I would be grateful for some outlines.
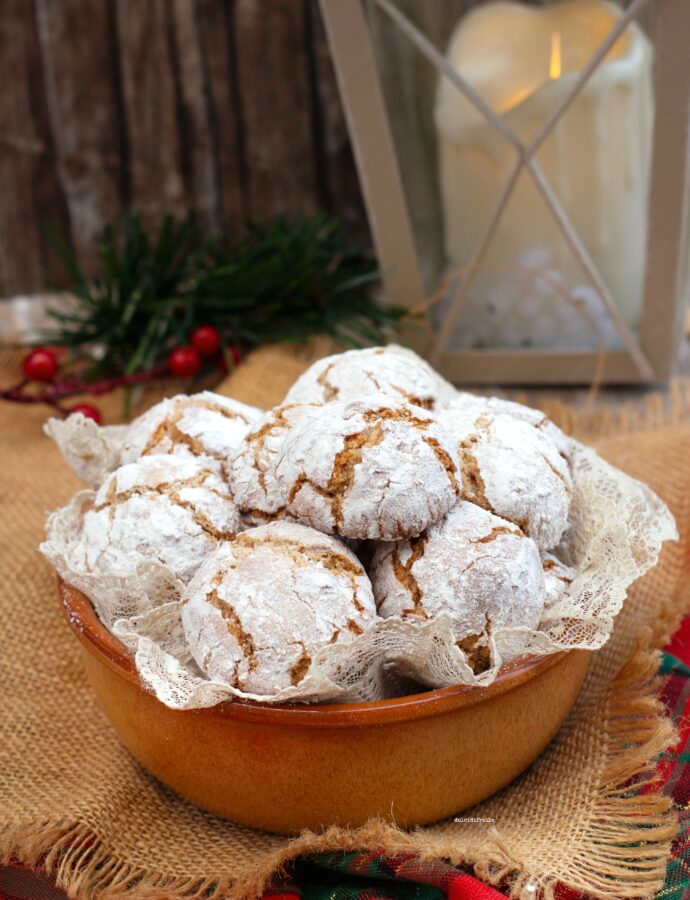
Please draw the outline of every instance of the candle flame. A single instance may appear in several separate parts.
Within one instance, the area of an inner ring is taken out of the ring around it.
[[[561,36],[559,32],[554,32],[551,36],[551,46],[549,70],[549,78],[553,80],[560,78],[562,73],[561,42]]]
[[[526,99],[533,93],[533,89],[527,88],[514,93],[508,102],[504,112],[506,112],[516,107]]]

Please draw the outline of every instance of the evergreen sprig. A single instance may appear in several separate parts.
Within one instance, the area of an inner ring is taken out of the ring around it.
[[[111,373],[134,374],[162,364],[173,347],[186,344],[193,329],[202,323],[217,327],[226,345],[249,349],[260,344],[283,340],[303,341],[315,333],[324,333],[343,343],[356,346],[388,339],[406,313],[402,309],[377,303],[372,294],[379,277],[371,252],[353,246],[339,223],[322,215],[296,223],[280,218],[270,224],[250,227],[242,240],[231,245],[221,239],[205,239],[193,224],[166,217],[154,237],[148,237],[139,214],[129,213],[107,228],[99,248],[100,267],[94,277],[87,277],[74,253],[62,243],[60,255],[71,275],[77,304],[68,311],[53,311],[54,325],[42,343],[67,346],[76,354],[90,358],[89,378]]]

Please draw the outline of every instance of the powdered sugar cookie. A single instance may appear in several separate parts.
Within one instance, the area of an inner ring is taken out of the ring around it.
[[[450,616],[454,635],[475,672],[484,671],[490,663],[488,638],[492,630],[522,627],[535,629],[543,612],[545,592],[543,571],[537,545],[515,526],[469,502],[461,501],[445,517],[414,539],[379,545],[371,565],[370,572],[379,615],[384,618],[398,616],[423,620],[443,614]]]
[[[564,596],[577,573],[575,569],[568,566],[551,553],[545,553],[542,558],[542,563],[544,572],[546,593],[545,608],[550,609]]]
[[[314,655],[327,644],[350,642],[375,620],[375,606],[369,581],[358,559],[336,539],[299,524],[276,522],[240,533],[236,539],[220,547],[202,566],[190,584],[181,614],[188,645],[197,664],[210,678],[252,694],[271,695],[288,686],[298,684],[308,675]]]
[[[146,457],[122,467],[108,477],[84,514],[79,537],[85,570],[92,573],[107,573],[131,571],[141,562],[154,560],[168,567],[182,581],[189,580],[207,555],[220,543],[233,537],[240,527],[239,512],[226,485],[219,476],[201,461],[163,455]]]
[[[276,407],[259,418],[251,428],[224,467],[224,472],[243,516],[249,524],[260,525],[273,519],[286,517],[286,498],[275,476],[275,467],[286,435],[315,404],[293,403]]]
[[[358,400],[374,394],[385,395],[399,402],[407,402],[426,409],[432,409],[452,399],[456,393],[454,388],[433,370],[429,364],[412,351],[395,345],[348,351],[322,359],[313,364],[294,384],[286,396],[284,402],[311,402],[326,403],[336,401]]]
[[[188,458],[207,457],[220,464],[225,461],[260,416],[260,410],[215,393],[206,391],[193,395],[179,395],[162,401],[132,422],[126,434],[120,455],[121,464],[130,463],[141,457],[153,454],[171,454]]]
[[[554,443],[563,457],[568,458],[570,454],[570,442],[567,436],[540,410],[512,401],[494,396],[488,397],[480,396],[464,392],[456,391],[455,396],[445,405],[453,409],[470,415],[479,416],[483,411],[498,415],[508,415],[527,423],[543,434]]]
[[[440,421],[457,441],[458,456],[463,478],[463,498],[516,524],[545,551],[558,543],[567,526],[572,488],[572,482],[568,464],[552,440],[542,431],[527,421],[502,413],[497,413],[483,403],[468,403],[462,397],[439,414]]]
[[[457,500],[460,490],[454,442],[432,414],[418,407],[396,403],[378,395],[361,401],[329,403],[306,414],[285,438],[276,469],[276,477],[291,515],[303,522],[326,532],[352,538],[392,540],[418,534],[448,511]]]

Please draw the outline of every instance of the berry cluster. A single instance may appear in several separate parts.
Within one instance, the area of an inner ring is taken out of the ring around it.
[[[234,367],[240,362],[240,355],[236,346],[223,347],[220,332],[210,324],[197,327],[191,334],[189,345],[176,347],[169,354],[166,368],[110,379],[104,382],[92,383],[83,382],[72,376],[60,384],[55,380],[59,367],[59,354],[54,349],[43,347],[35,348],[28,353],[22,364],[24,382],[15,388],[2,392],[5,399],[21,402],[46,402],[68,415],[80,413],[98,423],[103,419],[97,406],[87,403],[80,403],[68,408],[60,406],[59,399],[81,393],[101,394],[117,388],[142,382],[161,375],[166,371],[176,377],[189,378],[198,374],[205,360],[211,362],[215,360],[222,371],[227,372],[230,365]],[[41,393],[29,396],[21,390],[26,382],[36,382],[50,385]]]
[[[21,367],[26,380],[45,383],[52,382],[58,372],[58,356],[56,352],[48,348],[35,348],[25,358]],[[69,414],[80,413],[100,424],[102,419],[100,411],[96,405],[85,403],[79,403],[65,410]]]
[[[221,353],[221,336],[218,330],[210,325],[203,325],[198,327],[191,333],[189,345],[178,347],[172,350],[168,358],[168,368],[171,374],[178,377],[192,377],[199,372],[204,358],[218,357],[220,368],[227,372],[228,366],[225,358]],[[239,351],[233,346],[227,349],[234,367],[240,360]]]

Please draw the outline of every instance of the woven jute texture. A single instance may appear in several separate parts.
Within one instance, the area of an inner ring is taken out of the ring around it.
[[[688,607],[690,512],[690,426],[683,414],[687,391],[679,389],[670,400],[648,399],[642,412],[600,413],[584,419],[563,406],[550,410],[582,439],[591,440],[608,460],[647,482],[667,501],[677,518],[682,540],[665,548],[660,565],[634,586],[609,645],[596,653],[578,703],[554,742],[522,777],[469,815],[496,820],[493,825],[446,823],[407,832],[376,821],[357,831],[334,829],[291,839],[248,830],[205,814],[182,801],[146,774],[121,746],[96,705],[82,672],[77,646],[57,606],[54,575],[37,553],[46,512],[65,502],[79,486],[41,431],[44,408],[0,406],[0,610],[3,640],[0,655],[0,858],[56,870],[59,883],[75,896],[140,897],[202,896],[214,885],[213,898],[252,896],[295,855],[326,849],[382,849],[410,852],[473,864],[478,874],[494,883],[510,878],[515,896],[534,897],[535,881],[550,898],[557,882],[606,898],[649,897],[661,885],[675,824],[666,798],[646,790],[655,757],[673,737],[656,699],[657,648]],[[222,388],[244,402],[272,406],[311,359],[328,348],[314,345],[299,351],[279,347],[256,352]],[[11,382],[16,359],[0,356],[0,383]],[[510,742],[510,722],[505,723],[505,740]]]

